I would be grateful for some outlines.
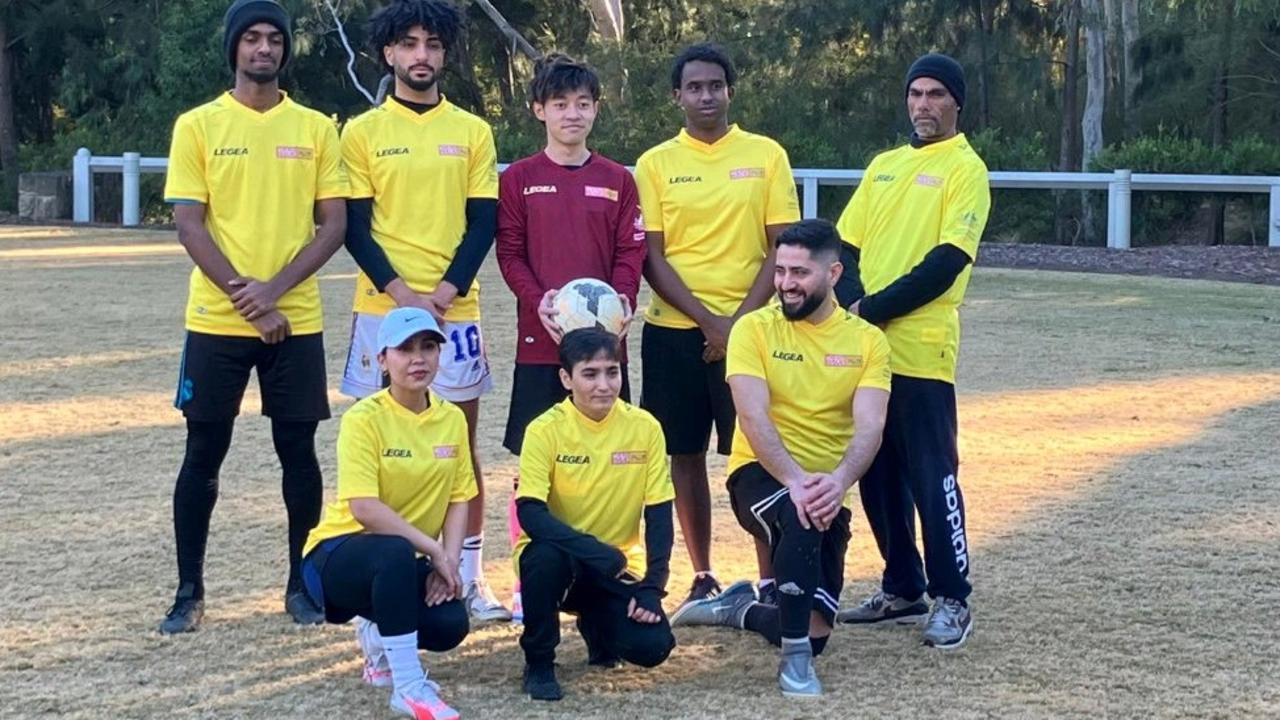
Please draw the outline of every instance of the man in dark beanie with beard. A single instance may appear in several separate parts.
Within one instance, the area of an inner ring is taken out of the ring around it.
[[[185,455],[174,490],[174,521],[179,579],[175,599],[159,629],[166,634],[197,630],[204,612],[204,559],[212,511],[218,495],[218,476],[251,371],[257,370],[263,414],[270,418],[273,444],[282,469],[282,489],[288,517],[288,577],[284,600],[286,610],[298,624],[317,624],[325,618],[303,590],[299,567],[301,549],[321,510],[322,482],[313,442],[318,422],[329,417],[320,295],[315,273],[342,244],[346,222],[345,198],[349,190],[334,123],[324,115],[294,103],[279,87],[278,76],[291,54],[291,22],[285,10],[273,0],[236,0],[224,18],[224,48],[234,79],[234,89],[180,116],[174,126],[164,198],[173,205],[179,240],[194,261],[185,316],[186,331],[175,403],[187,420]]]
[[[908,144],[875,157],[839,221],[839,233],[847,244],[841,256],[849,280],[836,289],[842,304],[864,319],[883,328],[891,346],[892,386],[883,441],[875,460],[860,484],[861,501],[886,566],[880,590],[855,607],[840,612],[837,619],[852,624],[915,623],[926,617],[923,644],[942,649],[960,648],[973,630],[968,602],[970,557],[967,541],[964,503],[958,482],[957,419],[954,381],[959,338],[959,310],[991,204],[985,164],[957,128],[966,90],[962,66],[947,55],[932,53],[922,56],[911,65],[905,81],[906,106],[914,131]],[[915,546],[915,512],[919,512],[923,532],[924,564]],[[926,592],[935,600],[931,612],[922,595]]]

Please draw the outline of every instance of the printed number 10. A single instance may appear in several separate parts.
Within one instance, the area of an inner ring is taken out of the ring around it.
[[[474,359],[480,356],[480,344],[479,327],[475,325],[468,325],[465,330],[465,356],[464,352],[464,344],[457,329],[452,330],[450,334],[450,342],[454,350],[454,362],[461,363],[469,359]]]

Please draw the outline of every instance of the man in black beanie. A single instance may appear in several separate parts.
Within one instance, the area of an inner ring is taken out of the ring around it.
[[[282,491],[287,512],[289,572],[284,607],[298,624],[323,623],[323,614],[303,589],[299,557],[309,531],[319,520],[323,486],[313,443],[318,422],[329,417],[320,295],[315,274],[343,242],[346,223],[345,199],[349,190],[334,122],[322,114],[296,104],[279,87],[277,76],[289,58],[291,23],[283,8],[272,0],[236,0],[225,16],[224,45],[235,88],[179,117],[174,126],[165,190],[166,201],[173,204],[179,239],[196,265],[190,279],[176,407],[184,412],[187,428],[185,454],[173,495],[178,577],[176,597],[159,628],[165,634],[197,630],[204,611],[204,560],[212,511],[218,497],[218,476],[251,371],[257,371],[263,414],[270,418],[273,445],[282,468]]]
[[[914,130],[909,144],[874,157],[837,226],[846,245],[842,255],[848,281],[837,286],[838,298],[854,313],[884,329],[891,345],[892,385],[883,442],[873,464],[859,484],[864,509],[885,564],[881,589],[853,608],[838,613],[839,621],[856,624],[888,622],[913,625],[926,617],[923,644],[942,649],[960,648],[972,632],[968,575],[970,564],[963,497],[958,484],[957,424],[954,381],[959,338],[959,310],[991,204],[986,166],[956,127],[966,93],[963,68],[947,55],[930,53],[911,64],[905,84],[907,110]],[[920,514],[925,556],[923,566],[915,542],[915,512]],[[932,611],[922,598],[926,592],[935,600]]]

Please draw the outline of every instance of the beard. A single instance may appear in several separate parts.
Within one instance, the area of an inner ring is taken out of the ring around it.
[[[274,82],[278,79],[280,73],[278,69],[274,69],[269,71],[260,71],[244,70],[242,74],[249,80],[257,84],[262,85],[270,84]]]
[[[399,80],[415,92],[425,92],[429,90],[437,84],[438,75],[434,70],[427,79],[423,80],[418,79],[412,76],[410,69],[405,68],[395,67],[394,73],[398,80]]]
[[[827,292],[809,294],[797,305],[792,306],[787,303],[779,292],[778,296],[783,314],[788,320],[795,321],[802,320],[810,316],[827,298]]]

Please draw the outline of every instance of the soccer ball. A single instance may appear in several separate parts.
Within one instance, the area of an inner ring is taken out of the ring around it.
[[[621,298],[611,286],[604,282],[591,278],[579,278],[568,282],[558,291],[553,304],[558,313],[556,321],[565,333],[584,328],[598,327],[616,335],[621,333],[624,321],[624,312]]]

